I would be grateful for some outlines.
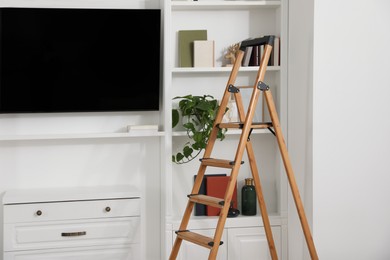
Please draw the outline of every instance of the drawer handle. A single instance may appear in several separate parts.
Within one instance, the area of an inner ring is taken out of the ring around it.
[[[40,210],[36,211],[36,215],[39,216],[43,215],[42,214],[42,212],[43,211]]]
[[[106,212],[110,212],[111,210],[111,208],[110,207],[106,207],[105,210]]]
[[[82,236],[86,235],[86,231],[82,231],[80,232],[65,232],[61,233],[61,236],[66,237],[81,236]]]

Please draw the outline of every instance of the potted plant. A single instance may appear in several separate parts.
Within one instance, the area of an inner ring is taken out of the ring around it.
[[[172,108],[172,128],[176,127],[179,123],[181,117],[182,118],[181,122],[190,140],[184,144],[182,151],[172,155],[172,160],[174,163],[181,164],[189,162],[196,158],[206,146],[219,108],[219,103],[213,96],[209,95],[197,96],[188,95],[184,96],[178,96],[172,99],[176,100],[180,100],[178,104],[178,108]],[[224,140],[227,129],[219,129],[217,139]]]

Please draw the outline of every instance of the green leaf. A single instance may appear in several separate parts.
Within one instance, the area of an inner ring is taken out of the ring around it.
[[[176,161],[178,162],[182,160],[184,157],[185,156],[181,153],[177,153],[176,157]]]
[[[210,104],[209,102],[205,101],[199,101],[199,102],[196,106],[196,108],[204,111],[208,111],[213,108]]]
[[[193,152],[193,149],[191,147],[187,146],[186,145],[183,149],[184,156],[187,158],[190,157]]]
[[[192,143],[192,148],[195,150],[201,150],[201,143],[197,142],[193,144]]]
[[[191,99],[192,97],[192,95],[188,95],[184,96],[177,96],[173,98],[173,100],[178,99]]]
[[[193,123],[190,122],[188,123],[183,124],[183,126],[184,128],[192,131],[193,132],[195,132],[195,127]]]
[[[204,138],[205,140],[204,136],[202,132],[194,132],[193,139],[195,142],[203,142],[205,141]]]
[[[172,109],[172,128],[173,128],[178,124],[180,116],[179,115],[179,111],[176,109]]]

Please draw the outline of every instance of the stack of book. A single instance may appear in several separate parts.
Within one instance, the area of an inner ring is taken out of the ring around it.
[[[213,40],[207,40],[207,30],[178,30],[179,54],[179,67],[215,67],[214,50],[214,46],[215,44]]]
[[[243,67],[250,66],[259,66],[262,58],[264,54],[264,45],[259,45],[257,46],[251,46],[246,48],[243,59],[242,64]],[[275,36],[272,50],[268,65],[269,66],[279,66],[280,64],[280,37],[276,36]]]

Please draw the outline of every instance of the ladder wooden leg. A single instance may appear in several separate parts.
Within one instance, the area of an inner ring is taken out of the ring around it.
[[[312,260],[317,260],[318,258],[313,239],[311,235],[310,230],[307,219],[305,214],[303,205],[295,179],[291,163],[289,158],[287,149],[282,133],[274,102],[273,101],[272,95],[270,90],[266,90],[264,93],[266,101],[271,118],[281,155],[289,182],[295,203],[301,223],[302,228],[305,236],[306,241]]]
[[[178,239],[178,237],[176,237],[171,253],[169,257],[169,260],[175,260],[177,257],[182,241],[182,239]]]
[[[275,243],[273,238],[272,231],[269,219],[263,194],[260,179],[255,160],[252,145],[249,141],[247,145],[248,156],[252,173],[252,176],[254,180],[256,192],[259,204],[261,214],[267,239],[270,252],[270,253],[272,260],[278,260]]]
[[[272,231],[264,198],[260,180],[258,169],[256,161],[254,154],[252,143],[248,140],[246,147],[249,163],[252,174],[254,180],[256,193],[262,218],[268,244],[270,253],[272,260],[277,260],[278,258],[276,249],[272,233]],[[244,121],[245,117],[244,108],[241,93],[236,93],[235,98],[239,115],[240,121]]]

